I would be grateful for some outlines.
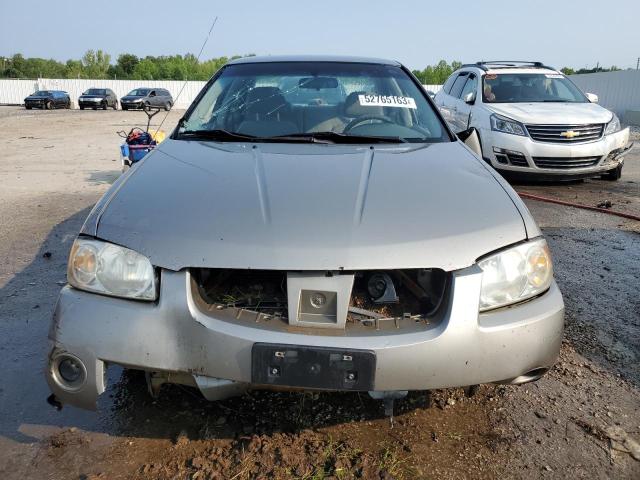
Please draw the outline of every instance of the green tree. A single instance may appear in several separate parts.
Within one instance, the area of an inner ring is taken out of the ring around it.
[[[110,55],[100,50],[95,51],[91,49],[83,55],[82,61],[86,75],[90,78],[95,78],[99,79],[107,77],[107,73],[110,65]]]

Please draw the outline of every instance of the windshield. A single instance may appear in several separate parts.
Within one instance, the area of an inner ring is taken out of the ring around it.
[[[105,89],[89,89],[83,94],[86,95],[105,95],[106,93]]]
[[[540,102],[562,102],[585,103],[589,101],[586,97],[571,81],[561,74],[552,74],[535,73],[531,74],[485,74],[483,81],[483,102],[488,103],[517,103]]]
[[[286,136],[311,138],[323,135],[326,141],[351,141],[357,138],[369,137],[394,141],[431,142],[450,141],[448,134],[422,91],[400,67],[376,64],[327,62],[274,62],[238,64],[225,67],[213,83],[209,84],[206,91],[181,124],[177,136],[186,138],[190,133],[225,132],[224,141],[246,141],[249,136],[264,139]],[[213,135],[207,137],[220,140]]]
[[[127,94],[129,95],[127,96],[147,96],[150,90],[148,89],[136,89]]]
[[[49,91],[37,91],[32,95],[35,96],[49,96]]]

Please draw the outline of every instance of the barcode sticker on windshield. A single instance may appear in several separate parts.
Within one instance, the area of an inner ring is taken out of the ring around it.
[[[371,106],[394,107],[417,109],[417,107],[414,98],[410,97],[396,96],[390,96],[370,94],[362,94],[357,96],[359,97],[359,102],[361,106]]]

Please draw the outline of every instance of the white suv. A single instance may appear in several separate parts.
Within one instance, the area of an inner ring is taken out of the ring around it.
[[[456,133],[475,127],[479,135],[483,158],[502,173],[545,179],[569,179],[597,176],[613,180],[620,179],[623,163],[623,157],[631,147],[628,128],[622,129],[619,120],[615,114],[597,104],[597,95],[585,94],[560,72],[539,62],[525,62],[499,61],[464,65],[450,76],[434,100],[448,123]]]

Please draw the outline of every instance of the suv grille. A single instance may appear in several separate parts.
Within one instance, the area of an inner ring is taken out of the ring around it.
[[[585,125],[526,125],[526,129],[533,140],[541,142],[560,143],[579,143],[593,141],[598,139],[603,135],[604,124],[587,124]]]
[[[598,155],[594,157],[533,157],[533,160],[536,166],[540,168],[560,169],[571,168],[581,168],[594,166],[599,162],[600,158]]]

